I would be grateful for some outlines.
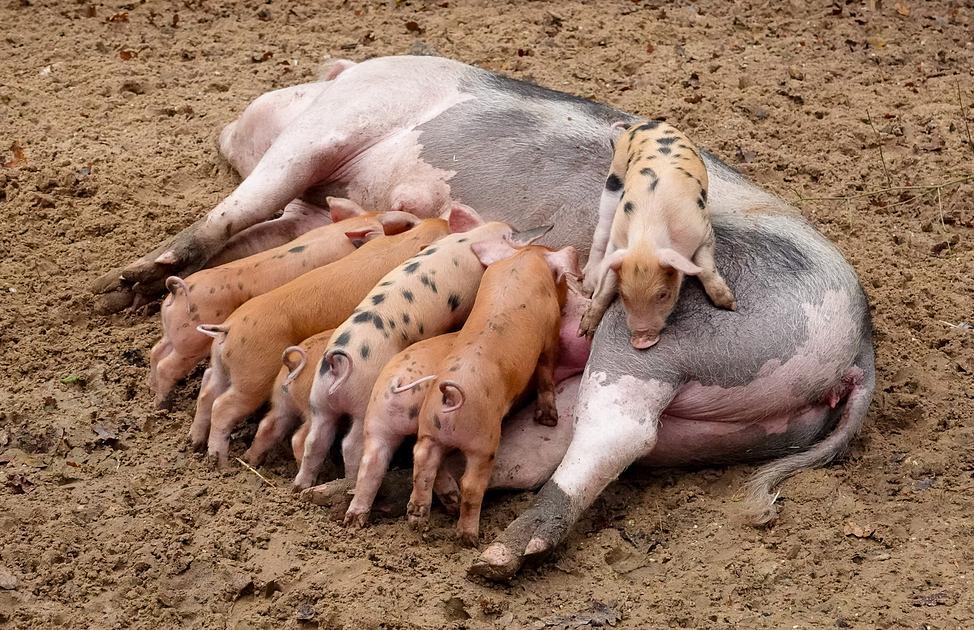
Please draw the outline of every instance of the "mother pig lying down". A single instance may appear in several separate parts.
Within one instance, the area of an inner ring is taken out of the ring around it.
[[[578,516],[627,464],[641,459],[704,463],[785,457],[760,470],[751,486],[750,505],[760,521],[773,516],[772,487],[801,468],[824,464],[842,452],[863,422],[875,381],[867,302],[853,270],[839,252],[779,199],[761,190],[702,150],[710,182],[708,200],[715,232],[718,269],[738,298],[739,313],[717,310],[701,295],[697,280],[688,280],[658,345],[645,353],[632,350],[618,304],[608,310],[595,335],[592,354],[579,391],[573,442],[534,505],[486,550],[477,572],[499,578],[513,575],[525,557],[542,553],[562,541]],[[636,121],[637,117],[585,99],[527,84],[441,57],[386,57],[344,66],[323,81],[290,89],[309,93],[305,108],[288,119],[242,184],[203,220],[126,268],[107,273],[96,288],[120,306],[136,292],[154,293],[167,275],[193,272],[232,235],[269,219],[295,199],[315,191],[346,196],[375,210],[405,208],[436,215],[453,199],[473,205],[489,220],[502,220],[520,227],[549,223],[555,226],[543,243],[590,249],[600,195],[611,156],[612,123]],[[436,191],[425,208],[415,190]]]

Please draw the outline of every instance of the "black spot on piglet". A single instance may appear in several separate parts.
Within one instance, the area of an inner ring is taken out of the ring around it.
[[[299,253],[305,250],[306,249],[306,245],[299,245],[301,246],[296,246],[289,249],[287,253]]]
[[[350,331],[344,331],[334,340],[333,345],[338,346],[345,346],[349,343],[350,339]]]
[[[353,323],[361,323],[370,321],[374,315],[368,311],[364,311],[359,313],[353,317]]]
[[[407,302],[412,303],[414,302],[414,294],[409,290],[403,290],[402,293],[403,297],[405,298]]]
[[[383,302],[385,298],[385,294],[377,294],[372,296],[372,301],[373,305],[377,305]]]
[[[406,274],[412,274],[419,268],[420,264],[418,261],[407,264],[403,269]]]
[[[634,205],[631,201],[626,201],[623,207],[625,214],[630,215],[633,213],[634,209]]]
[[[460,296],[454,293],[451,293],[447,301],[450,306],[451,312],[456,310],[459,307],[461,300]]]
[[[360,349],[360,355],[363,360],[369,359],[368,358],[370,354],[370,349],[368,345],[364,344],[363,344]]]
[[[623,183],[619,177],[613,173],[608,176],[605,185],[605,189],[610,192],[615,192],[619,191],[622,187]]]

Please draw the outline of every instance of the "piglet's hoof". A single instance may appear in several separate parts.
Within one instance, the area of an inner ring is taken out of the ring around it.
[[[424,531],[428,525],[430,509],[428,505],[418,505],[411,502],[407,505],[406,514],[411,528],[417,531]]]
[[[187,442],[194,453],[201,453],[206,450],[206,446],[207,446],[205,437],[201,439],[198,437],[191,434],[187,438]]]
[[[212,470],[223,470],[226,465],[226,460],[221,457],[219,453],[211,452],[206,454],[205,462],[206,466]]]
[[[361,512],[354,512],[348,511],[343,520],[343,525],[346,527],[350,527],[363,528],[367,525],[369,517],[369,512],[365,511]]]
[[[558,422],[558,418],[557,409],[552,406],[538,405],[535,411],[535,422],[541,425],[552,427],[557,426]]]
[[[457,537],[458,543],[465,548],[475,548],[477,545],[479,537],[477,533],[465,532],[458,532]]]

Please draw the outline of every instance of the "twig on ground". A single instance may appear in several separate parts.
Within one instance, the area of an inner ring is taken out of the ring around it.
[[[974,181],[974,175],[967,175],[967,176],[945,182],[938,184],[929,185],[890,187],[868,191],[851,195],[839,196],[807,197],[802,196],[799,191],[794,191],[798,198],[797,203],[812,201],[845,201],[870,197],[893,192],[918,191],[924,191],[928,192],[945,189],[972,181]]]
[[[873,124],[870,113],[867,109],[867,121],[870,126],[878,138],[878,147],[883,169],[888,185],[892,187],[892,180],[887,165],[883,149],[883,140],[882,136]]]
[[[238,463],[239,463],[258,477],[270,486],[274,488],[274,484],[254,468],[241,459],[239,458],[235,458]]]
[[[959,82],[955,82],[955,86],[957,91],[958,99],[961,115],[966,131],[969,145],[972,151],[974,151],[974,138],[972,134],[969,121],[966,114],[966,106],[963,104],[961,87]]]

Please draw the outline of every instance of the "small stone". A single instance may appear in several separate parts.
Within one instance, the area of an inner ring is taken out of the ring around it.
[[[18,584],[18,580],[15,575],[5,567],[0,567],[0,589],[7,590],[15,590]]]
[[[804,80],[805,76],[802,70],[796,66],[789,66],[788,71],[789,77],[795,80],[800,81]]]

